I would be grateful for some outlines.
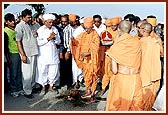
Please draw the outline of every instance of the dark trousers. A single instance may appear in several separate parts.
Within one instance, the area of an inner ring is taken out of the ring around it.
[[[164,57],[160,57],[161,65],[161,75],[160,86],[160,90],[161,88],[164,83],[164,77],[163,79],[164,75]]]
[[[10,68],[10,82],[11,92],[17,92],[23,89],[22,80],[22,76],[21,63],[21,59],[19,53],[10,53],[10,59],[12,64]]]
[[[67,60],[65,60],[65,58],[60,60],[60,82],[61,86],[67,85],[68,90],[70,87],[71,89],[72,83],[72,57],[70,54],[70,58]],[[64,54],[65,56],[65,51]]]
[[[10,90],[10,85],[8,81],[7,74],[7,62],[5,62],[4,65],[4,92],[6,92]]]

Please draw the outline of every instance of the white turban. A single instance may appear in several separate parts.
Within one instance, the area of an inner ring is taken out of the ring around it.
[[[55,20],[55,16],[52,14],[44,14],[43,17],[44,20],[49,20],[50,19]]]

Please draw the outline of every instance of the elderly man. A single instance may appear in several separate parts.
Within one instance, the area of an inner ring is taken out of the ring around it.
[[[44,21],[44,25],[40,27],[37,31],[38,35],[37,39],[39,48],[40,55],[39,53],[37,60],[38,62],[38,69],[39,77],[37,81],[37,82],[43,86],[42,90],[40,94],[40,95],[44,95],[45,93],[46,87],[45,87],[48,83],[49,85],[49,93],[50,93],[54,92],[53,87],[54,82],[60,78],[56,78],[57,74],[59,74],[59,52],[56,46],[56,44],[60,44],[61,42],[59,34],[57,29],[53,26],[52,26],[54,19],[55,21],[55,16],[51,14],[45,14],[43,15]]]
[[[152,107],[156,97],[158,89],[159,89],[160,82],[161,76],[161,70],[160,53],[160,48],[162,45],[163,44],[158,41],[160,40],[157,40],[151,36],[152,29],[152,25],[148,23],[142,23],[140,27],[140,32],[142,35],[141,39],[140,39],[142,50],[142,56],[141,67],[140,76],[142,80],[143,93],[144,97],[144,110],[148,111],[152,110]],[[149,21],[148,19],[147,21]]]
[[[98,53],[100,45],[100,39],[98,34],[93,28],[93,18],[91,17],[86,17],[84,20],[84,28],[86,32],[83,32],[72,41],[73,45],[76,45],[77,47],[75,58],[76,63],[79,68],[83,69],[84,73],[83,72],[84,78],[84,80],[87,91],[87,93],[80,97],[83,98],[91,97],[90,100],[92,102],[96,101],[95,100],[94,95],[96,89],[98,76],[97,77],[98,65]]]

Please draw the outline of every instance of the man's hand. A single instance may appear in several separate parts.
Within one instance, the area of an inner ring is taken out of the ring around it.
[[[72,38],[71,36],[71,41],[73,46],[76,46],[76,41],[73,36]]]
[[[22,59],[23,63],[27,63],[27,56],[23,55],[22,57],[21,55],[21,61]]]
[[[63,53],[60,53],[59,57],[61,58],[59,59],[63,59]]]
[[[55,38],[55,33],[53,31],[50,35],[50,37],[46,40],[51,40]]]
[[[68,60],[70,56],[70,52],[67,51],[65,54],[65,60]]]

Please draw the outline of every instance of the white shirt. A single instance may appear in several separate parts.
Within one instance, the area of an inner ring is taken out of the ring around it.
[[[59,34],[57,29],[56,29],[53,25],[51,29],[48,28],[44,25],[40,27],[37,31],[38,35],[37,40],[39,48],[39,53],[38,58],[37,58],[39,63],[46,64],[46,65],[49,64],[58,64],[59,62],[59,54],[58,56],[59,52],[57,48],[56,49],[56,44],[60,44],[61,42]],[[53,32],[57,35],[55,35],[55,39],[49,40],[48,42],[47,38],[49,37],[52,32]]]
[[[93,25],[95,30],[96,30],[99,35],[100,36],[102,32],[106,30],[106,26],[102,23],[99,27],[98,29],[95,25]]]
[[[76,28],[73,34],[74,39],[75,38],[80,34],[83,32],[85,32],[84,28],[81,26],[80,26]]]
[[[135,37],[138,32],[137,28],[133,28],[130,32],[130,35],[134,37],[134,35]]]

